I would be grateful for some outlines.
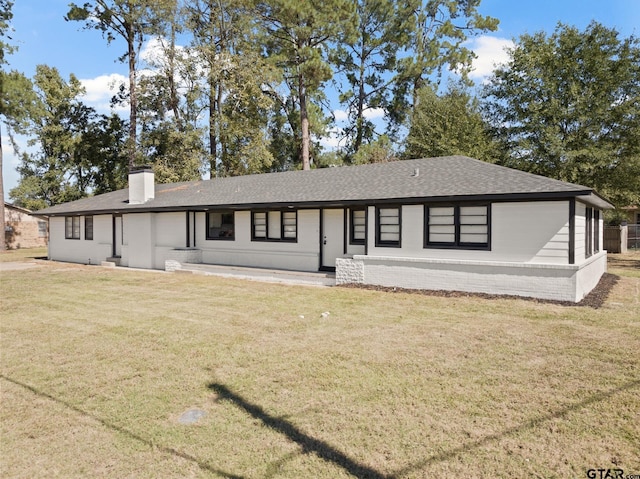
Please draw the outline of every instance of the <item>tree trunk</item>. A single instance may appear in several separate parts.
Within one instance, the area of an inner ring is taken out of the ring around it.
[[[2,135],[0,130],[0,195],[1,199],[0,208],[0,229],[2,236],[0,240],[0,251],[6,250],[6,244],[5,221],[4,192],[3,181],[3,174],[2,170],[3,166]]]
[[[217,170],[216,166],[217,160],[217,148],[216,125],[216,102],[215,83],[210,80],[209,89],[209,132],[210,154],[210,178],[217,176]]]
[[[169,83],[170,93],[170,106],[179,129],[183,132],[184,127],[180,113],[179,106],[179,101],[177,89],[175,82],[175,42],[176,32],[175,23],[171,22],[171,33],[169,49],[167,56],[169,61],[169,71],[167,75],[167,79]]]
[[[359,150],[362,144],[363,139],[364,117],[364,109],[365,93],[364,88],[366,68],[364,62],[364,55],[360,54],[361,59],[359,77],[358,103],[356,125],[356,137],[354,145],[353,154],[356,154]]]
[[[128,53],[129,77],[130,115],[129,134],[128,157],[128,164],[130,171],[136,163],[136,147],[137,125],[137,105],[136,82],[136,63],[135,40],[135,34],[133,26],[126,24],[127,31]]]
[[[306,92],[303,75],[299,74],[298,78],[301,125],[302,140],[301,149],[301,157],[303,170],[310,170],[310,145],[309,122],[307,109]]]

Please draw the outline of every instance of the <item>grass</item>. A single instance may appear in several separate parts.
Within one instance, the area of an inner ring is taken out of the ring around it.
[[[640,250],[629,250],[628,254],[612,254],[608,255],[608,268],[610,273],[640,278]]]
[[[46,257],[48,253],[46,246],[41,248],[19,249],[0,251],[0,263],[7,262],[22,261],[26,261],[31,262],[40,257]]]
[[[609,271],[621,277],[603,308],[570,307],[512,299],[448,298],[341,288],[298,287],[209,277],[149,273],[30,260],[43,253],[22,253],[22,260],[37,262],[36,268],[1,273],[0,476],[5,477],[85,477],[370,478],[475,477],[585,477],[588,468],[617,468],[640,475],[640,286],[638,253],[614,257]],[[180,415],[193,408],[207,412],[196,424],[181,424]]]

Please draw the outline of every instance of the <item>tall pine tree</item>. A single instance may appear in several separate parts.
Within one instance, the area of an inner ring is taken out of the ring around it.
[[[309,101],[325,82],[332,77],[333,71],[327,59],[329,43],[352,36],[357,20],[353,2],[348,0],[301,1],[297,0],[271,0],[267,2],[258,2],[257,9],[261,26],[264,33],[265,53],[271,62],[284,72],[285,81],[296,104],[300,136],[300,160],[303,169],[308,170],[311,164],[310,151],[310,121],[312,117]]]
[[[358,26],[351,38],[337,44],[332,57],[337,69],[346,81],[345,87],[339,89],[341,103],[347,107],[348,125],[344,132],[347,142],[347,158],[350,163],[364,143],[368,143],[376,139],[374,124],[365,116],[368,110],[376,108],[389,109],[389,95],[395,69],[397,64],[397,53],[407,41],[409,32],[404,4],[390,0],[355,0],[358,19]]]

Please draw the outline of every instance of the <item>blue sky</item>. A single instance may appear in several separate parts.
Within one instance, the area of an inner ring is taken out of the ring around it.
[[[127,67],[116,60],[124,52],[125,46],[120,40],[108,45],[99,32],[82,30],[79,22],[65,22],[63,18],[71,0],[14,0],[12,26],[14,30],[11,35],[19,51],[8,57],[9,68],[17,70],[30,77],[34,75],[37,64],[44,64],[57,67],[63,77],[67,79],[72,72],[82,81],[88,91],[84,102],[105,113],[112,93],[111,86],[127,75]],[[492,65],[504,58],[503,48],[520,35],[539,31],[552,32],[559,21],[583,29],[593,20],[617,29],[623,37],[640,36],[640,0],[481,0],[480,13],[498,18],[500,22],[498,31],[474,40],[471,45],[478,56],[476,74],[477,82],[490,73]],[[3,166],[5,198],[8,198],[8,191],[16,186],[19,178],[15,169],[18,161],[6,139],[5,130],[3,125]],[[335,105],[336,115],[340,119],[339,105]],[[20,143],[25,144],[27,139],[21,138]],[[85,0],[76,0],[79,5]]]

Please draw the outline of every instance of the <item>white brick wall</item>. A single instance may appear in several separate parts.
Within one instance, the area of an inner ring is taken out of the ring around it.
[[[387,257],[370,257],[357,255],[350,259],[344,258],[337,261],[336,284],[353,283],[360,283],[402,288],[419,289],[461,291],[509,295],[578,302],[597,284],[606,266],[606,253],[601,253],[588,262],[581,265],[563,265],[549,264],[465,261],[461,260],[445,260]]]
[[[364,283],[364,264],[362,260],[355,260],[351,258],[336,258],[336,285],[345,284],[360,284]]]
[[[178,248],[169,250],[165,254],[165,260],[172,260],[177,261],[181,263],[202,263],[202,252],[200,249],[190,248]]]
[[[606,251],[602,251],[599,253],[595,254],[582,264],[576,276],[576,301],[580,301],[585,296],[597,285],[602,275],[607,272],[607,255]]]

